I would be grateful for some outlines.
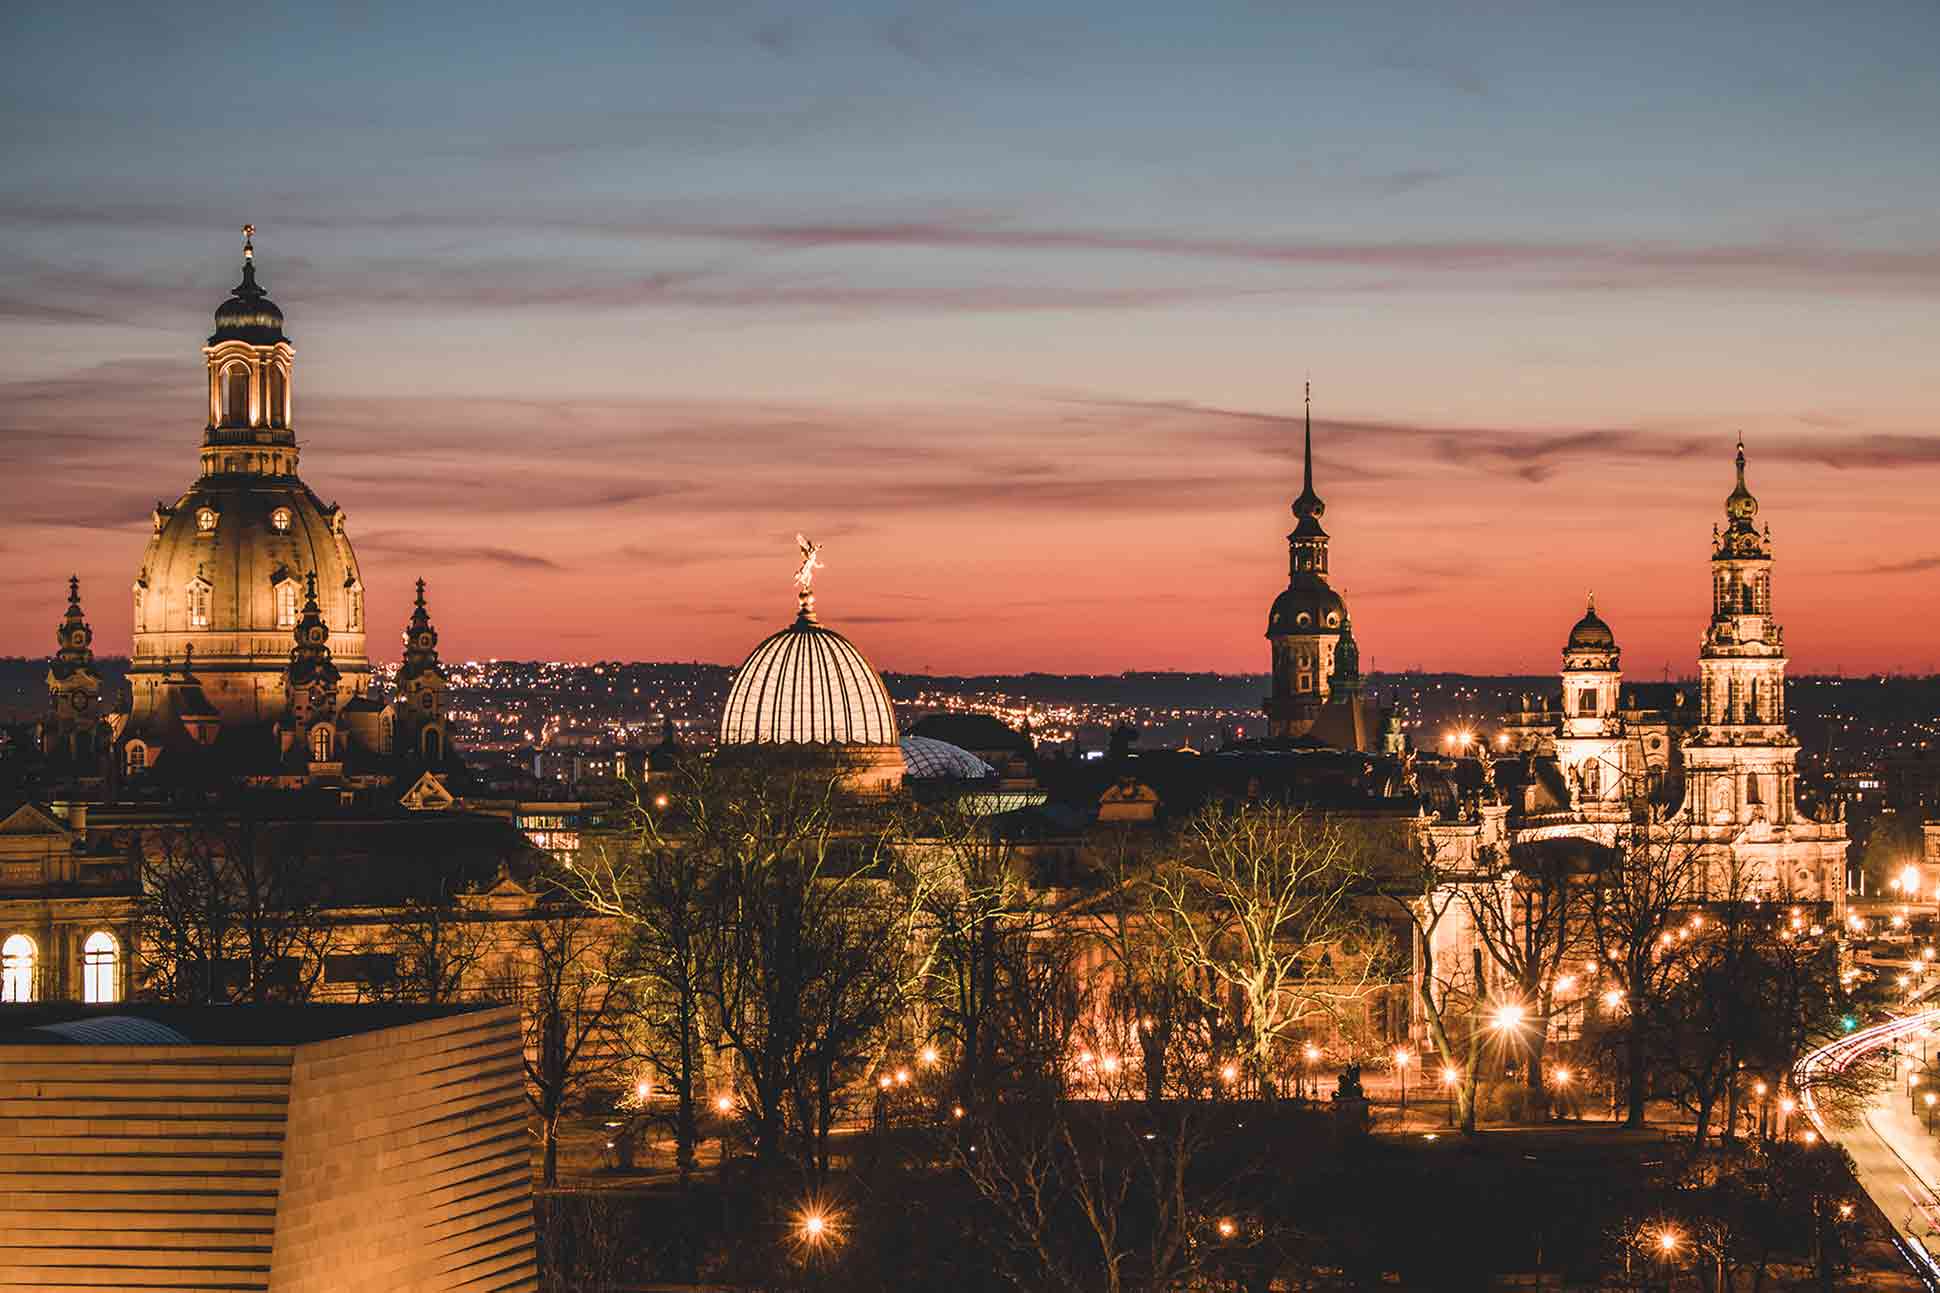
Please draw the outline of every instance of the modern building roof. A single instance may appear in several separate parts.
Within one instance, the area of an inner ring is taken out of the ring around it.
[[[66,1002],[0,1006],[0,1045],[245,1045],[284,1046],[301,1045],[495,1008],[491,1005],[275,1005],[181,1006],[135,1003],[95,1006]]]

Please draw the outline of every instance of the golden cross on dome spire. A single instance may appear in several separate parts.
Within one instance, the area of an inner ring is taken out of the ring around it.
[[[253,259],[253,235],[256,230],[253,223],[247,223],[240,228],[244,238],[243,252],[246,260]]]

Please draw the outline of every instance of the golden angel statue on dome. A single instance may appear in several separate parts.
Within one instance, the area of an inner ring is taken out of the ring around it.
[[[794,578],[795,583],[802,592],[811,592],[815,571],[825,567],[819,559],[820,545],[813,542],[798,532],[796,539],[801,555],[801,562]]]

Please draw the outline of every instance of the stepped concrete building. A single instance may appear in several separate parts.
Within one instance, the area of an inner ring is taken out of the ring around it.
[[[15,1007],[0,1009],[0,1169],[12,1184],[0,1230],[0,1288],[55,1293],[140,1288],[251,1290],[309,1293],[371,1288],[508,1293],[538,1288],[518,1024],[513,1010],[439,1007]]]

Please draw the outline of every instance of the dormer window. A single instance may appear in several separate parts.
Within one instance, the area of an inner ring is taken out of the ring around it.
[[[128,775],[135,776],[145,771],[147,766],[147,753],[145,745],[139,741],[131,741],[125,748],[125,767]]]
[[[199,509],[196,514],[196,526],[199,534],[213,534],[217,527],[219,517],[215,509],[206,506]]]
[[[292,511],[286,507],[278,507],[270,513],[270,522],[272,530],[278,533],[288,533],[292,525]]]
[[[1326,618],[1326,622],[1329,627],[1338,627],[1340,623],[1340,615],[1336,612],[1329,612]]]

